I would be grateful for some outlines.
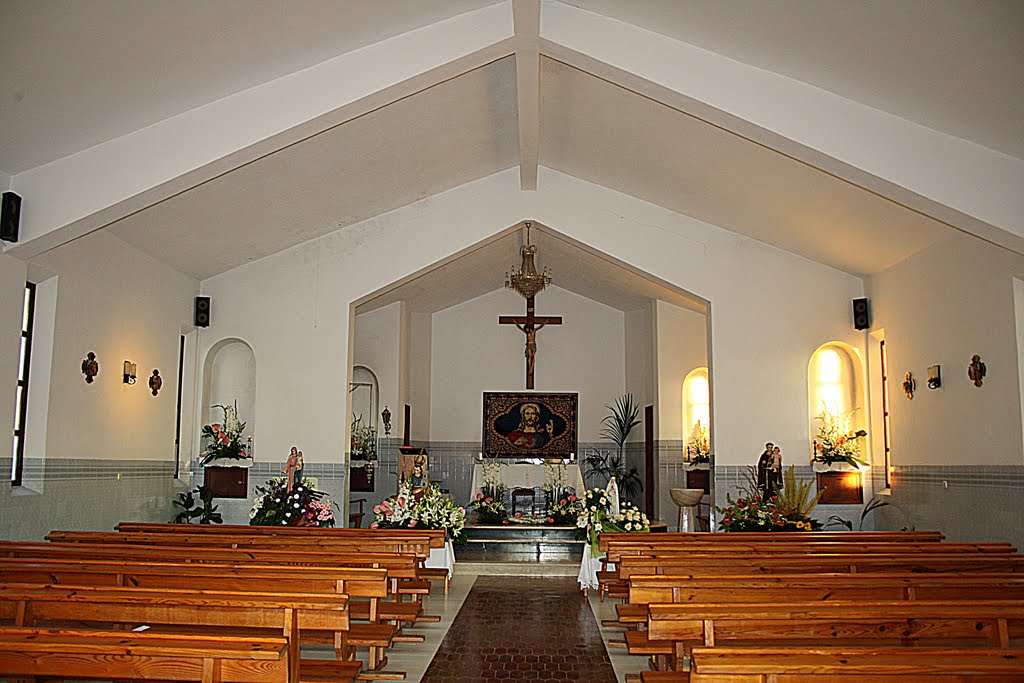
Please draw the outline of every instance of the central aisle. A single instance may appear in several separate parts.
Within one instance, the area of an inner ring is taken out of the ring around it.
[[[423,683],[450,683],[454,681],[535,680],[590,681],[597,683],[615,683],[616,678],[589,603],[580,593],[575,577],[540,578],[512,576],[479,576],[422,679]]]

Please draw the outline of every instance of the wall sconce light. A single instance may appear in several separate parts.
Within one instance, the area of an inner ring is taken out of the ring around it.
[[[940,365],[934,365],[927,368],[927,375],[928,379],[927,382],[929,389],[937,389],[941,387],[941,380]]]
[[[128,360],[125,359],[123,369],[123,383],[131,385],[136,383],[137,371],[137,365]]]

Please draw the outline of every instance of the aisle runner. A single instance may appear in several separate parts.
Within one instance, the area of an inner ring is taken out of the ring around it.
[[[465,680],[475,681],[556,679],[563,681],[591,681],[595,683],[615,683],[616,679],[590,606],[572,577],[533,578],[509,576],[479,576],[422,679],[422,683],[446,683]]]

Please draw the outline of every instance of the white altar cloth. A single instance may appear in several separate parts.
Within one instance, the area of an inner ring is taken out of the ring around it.
[[[448,572],[448,578],[450,579],[454,576],[455,558],[452,542],[447,539],[444,548],[431,548],[429,557],[425,560],[425,566],[431,568],[445,568]]]
[[[500,467],[502,481],[506,487],[511,489],[518,488],[525,488],[544,487],[546,483],[546,474],[544,465],[538,464],[511,464]],[[575,464],[567,464],[565,468],[565,480],[566,486],[573,487],[579,496],[586,489],[579,465]],[[483,487],[483,465],[475,464],[473,469],[472,484],[470,496],[471,501]]]
[[[587,542],[584,547],[584,551],[578,576],[578,580],[581,590],[586,591],[592,589],[596,590],[599,586],[597,574],[602,565],[603,553],[596,557],[593,556],[591,543]],[[609,564],[609,567],[614,567],[614,564]]]

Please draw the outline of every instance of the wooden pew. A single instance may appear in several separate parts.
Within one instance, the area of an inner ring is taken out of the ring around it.
[[[654,534],[618,533],[601,533],[599,540],[599,550],[607,551],[609,542],[643,542],[670,545],[691,541],[721,543],[746,543],[765,540],[776,542],[786,542],[790,541],[810,543],[825,541],[836,542],[895,542],[899,543],[912,542],[941,542],[944,537],[940,532],[934,531],[893,532],[883,531],[856,532],[765,532],[699,533],[691,532]]]
[[[817,648],[806,650],[771,648],[695,648],[691,654],[691,672],[643,672],[643,683],[822,683],[982,683],[1024,683],[1024,664],[1018,651],[981,649],[975,650],[930,649],[922,651],[911,649]]]
[[[150,534],[136,533],[67,531],[53,531],[45,537],[47,541],[66,543],[93,543],[147,545],[166,545],[198,547],[249,548],[284,549],[322,551],[337,550],[343,552],[380,552],[412,554],[421,559],[429,557],[431,542],[429,538],[404,539],[383,537],[325,538],[321,539],[309,536],[301,536],[284,538],[271,535],[216,534],[183,532]]]
[[[337,527],[333,528],[316,528],[283,526],[277,527],[265,526],[168,524],[133,522],[120,522],[115,528],[118,532],[151,534],[160,533],[180,533],[185,530],[191,533],[218,535],[266,535],[287,537],[344,538],[388,538],[421,540],[427,539],[431,547],[438,548],[444,547],[447,533],[443,530],[415,529],[369,529]]]
[[[168,635],[211,631],[208,635],[232,635],[248,637],[279,636],[287,638],[290,675],[296,681],[301,680],[300,668],[323,673],[330,672],[336,680],[352,681],[358,674],[362,663],[314,661],[309,665],[300,660],[300,643],[328,642],[341,652],[346,651],[345,632],[349,630],[348,597],[343,595],[321,594],[234,592],[16,584],[0,584],[0,622],[7,626],[94,629],[100,624],[115,631],[142,625]]]
[[[285,638],[253,638],[222,636],[217,637],[139,633],[114,634],[108,631],[13,628],[0,630],[0,670],[9,676],[63,678],[92,678],[111,681],[157,680],[162,681],[188,681],[204,683],[290,683],[287,644]]]
[[[350,597],[350,614],[356,614],[357,599],[367,599],[369,623],[352,623],[346,635],[345,644],[354,647],[367,647],[369,652],[368,667],[376,671],[387,664],[386,650],[393,644],[397,628],[381,622],[380,601],[388,595],[388,582],[385,569],[338,567],[293,567],[142,562],[129,564],[118,562],[53,560],[1,559],[0,564],[0,581],[7,583],[138,587],[143,588],[250,592],[271,586],[276,591],[295,593],[331,593],[344,594]]]
[[[754,543],[708,544],[693,543],[663,546],[656,544],[611,542],[606,553],[606,562],[617,563],[622,556],[639,555],[654,557],[669,557],[717,554],[754,554],[758,555],[775,554],[880,554],[884,555],[913,553],[930,554],[952,554],[961,553],[995,555],[1011,555],[1017,552],[1015,547],[1007,543],[872,543],[850,542],[842,543],[826,541],[808,544],[763,541]]]
[[[629,602],[616,605],[620,625],[625,627],[646,625],[649,603],[757,603],[799,601],[854,601],[923,600],[927,601],[970,600],[1024,600],[1024,574],[870,574],[817,574],[680,577],[660,575],[631,576],[629,583]]]
[[[970,573],[983,572],[1024,573],[1024,555],[932,554],[913,553],[888,555],[800,554],[763,556],[710,554],[654,558],[642,556],[624,556],[617,566],[618,578],[627,580],[631,575],[652,574],[703,576],[749,574],[866,573],[870,572],[901,573]]]
[[[676,669],[692,647],[731,645],[756,647],[789,645],[803,647],[829,644],[863,647],[902,647],[922,645],[1019,649],[1024,643],[1024,601],[865,602],[793,602],[729,604],[649,604],[648,632],[631,632],[637,641],[670,643]]]

